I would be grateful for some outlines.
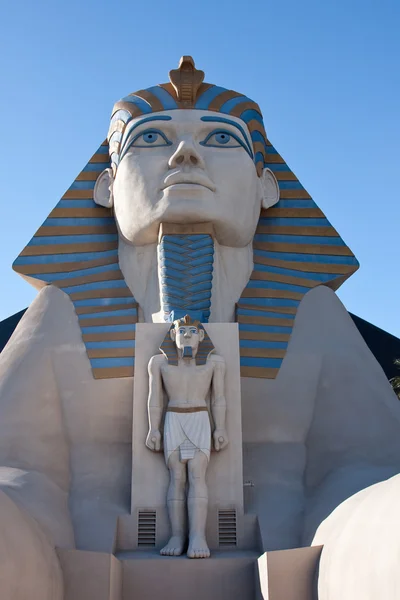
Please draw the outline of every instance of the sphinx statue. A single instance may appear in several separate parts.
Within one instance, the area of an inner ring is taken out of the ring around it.
[[[39,291],[0,357],[0,522],[1,576],[6,596],[15,599],[62,600],[64,592],[60,550],[113,554],[120,517],[131,513],[132,411],[135,366],[140,350],[134,340],[139,325],[162,327],[187,315],[207,326],[229,323],[239,331],[244,511],[257,517],[261,551],[273,551],[322,544],[335,554],[335,509],[341,510],[338,523],[352,519],[352,496],[399,473],[400,463],[400,407],[382,371],[334,291],[359,268],[354,255],[268,139],[259,106],[243,94],[204,82],[204,72],[197,70],[191,57],[183,57],[178,68],[170,72],[170,82],[132,93],[114,105],[107,139],[102,143],[14,263],[13,268]],[[322,552],[320,598],[347,600],[352,595],[330,595],[329,563]],[[151,434],[148,444],[156,444],[158,436]],[[348,555],[356,555],[349,542]]]

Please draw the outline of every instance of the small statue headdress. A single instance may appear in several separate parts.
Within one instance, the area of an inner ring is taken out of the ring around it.
[[[181,326],[190,326],[190,325],[197,328],[198,329],[202,328],[203,329],[202,325],[200,321],[196,319],[193,319],[190,315],[186,314],[186,315],[173,321],[173,322],[175,329],[177,329]]]
[[[195,358],[196,362],[196,365],[201,365],[205,364],[209,356],[215,349],[213,344],[202,324],[197,320],[192,319],[190,315],[185,315],[185,316],[174,321],[168,331],[160,347],[161,352],[165,355],[170,365],[178,366],[178,359],[177,350],[175,342],[171,339],[170,334],[171,329],[177,329],[180,325],[187,326],[191,325],[204,332],[204,339],[199,344],[198,350]]]

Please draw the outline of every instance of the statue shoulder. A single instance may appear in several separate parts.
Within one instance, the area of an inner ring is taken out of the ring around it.
[[[168,361],[164,354],[160,353],[161,354],[153,355],[150,359],[148,365],[149,372],[153,372],[153,371],[158,369],[164,364]]]
[[[208,360],[210,362],[215,364],[215,366],[225,367],[225,359],[220,355],[213,353],[209,355]]]

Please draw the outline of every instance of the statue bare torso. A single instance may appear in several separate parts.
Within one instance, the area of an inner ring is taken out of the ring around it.
[[[180,361],[177,366],[168,365],[167,359],[162,355],[163,364],[161,366],[161,376],[169,400],[168,407],[205,407],[207,395],[210,389],[212,379],[216,362],[211,356],[206,364],[201,366],[196,365],[195,360],[191,360],[189,364],[185,364],[185,361]]]

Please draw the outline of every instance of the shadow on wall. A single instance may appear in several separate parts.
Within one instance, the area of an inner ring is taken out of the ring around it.
[[[353,314],[349,313],[354,322],[369,348],[383,369],[388,379],[399,375],[398,369],[394,364],[394,360],[400,357],[400,340],[396,337]],[[16,327],[26,310],[26,308],[0,322],[0,353],[7,343]]]

